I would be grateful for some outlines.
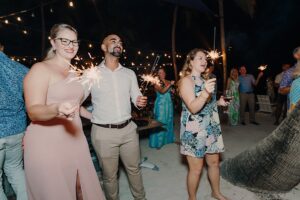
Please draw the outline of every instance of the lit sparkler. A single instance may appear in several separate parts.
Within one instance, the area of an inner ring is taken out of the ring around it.
[[[154,77],[153,74],[158,63],[160,59],[160,57],[161,56],[157,55],[151,69],[150,73],[146,75],[145,74],[143,75],[142,76],[143,81],[141,89],[143,92],[142,91],[143,96],[144,94],[147,89],[148,84],[150,83],[155,84],[159,84],[160,81],[159,81],[158,77]],[[145,83],[147,84],[144,84]]]
[[[267,65],[262,65],[257,68],[261,71],[264,71],[267,67]]]
[[[142,81],[145,82],[150,83],[154,85],[159,85],[160,83],[160,81],[158,77],[156,76],[150,75],[152,74],[146,74],[148,75],[144,74],[140,77],[144,80]]]
[[[214,61],[215,60],[221,57],[222,57],[221,53],[216,50],[212,50],[208,52],[207,53],[207,57]]]
[[[84,66],[80,66],[83,68],[81,69],[76,66],[69,63],[67,64],[69,64],[71,68],[69,71],[70,73],[74,73],[75,75],[75,77],[71,78],[69,82],[73,81],[77,81],[81,83],[83,86],[87,86],[89,91],[92,87],[92,86],[96,84],[99,88],[99,84],[102,77],[101,76],[101,72],[91,61],[90,66],[86,67]],[[82,60],[77,56],[76,55],[75,60]],[[89,52],[89,57],[92,58],[91,54]]]

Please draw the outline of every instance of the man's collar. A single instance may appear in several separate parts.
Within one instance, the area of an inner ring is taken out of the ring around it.
[[[100,68],[106,68],[110,70],[105,64],[105,60],[103,60],[99,65]],[[118,67],[113,71],[117,71],[123,68],[124,68],[119,62]]]

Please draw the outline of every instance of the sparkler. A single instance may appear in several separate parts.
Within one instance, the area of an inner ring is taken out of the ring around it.
[[[96,84],[99,88],[99,84],[102,77],[101,78],[101,73],[99,69],[91,62],[89,66],[88,67],[81,65],[82,69],[81,69],[76,66],[69,63],[67,64],[69,64],[71,68],[69,71],[70,73],[74,73],[75,75],[75,77],[71,78],[69,82],[73,81],[77,81],[81,83],[83,86],[87,86],[89,91],[92,87],[92,86]],[[73,59],[80,61],[81,60],[83,60],[77,56]],[[89,52],[88,54],[91,59],[93,59],[93,58]]]
[[[160,82],[158,78],[158,77],[153,76],[153,74],[155,70],[155,68],[156,68],[160,58],[160,55],[157,55],[154,62],[152,66],[149,74],[146,74],[142,75],[142,79],[143,79],[141,90],[144,92],[142,92],[143,96],[144,94],[147,89],[147,87],[149,83],[154,84],[159,84]],[[145,83],[147,84],[144,84]]]
[[[208,52],[207,53],[207,57],[211,59],[213,63],[216,59],[217,59],[221,57],[222,57],[221,53],[216,50],[212,50]]]
[[[267,65],[261,65],[257,68],[261,71],[264,71],[267,67]]]
[[[150,74],[146,75],[147,74],[144,74],[140,77],[144,80],[142,81],[145,82],[150,83],[154,85],[156,84],[160,84],[160,81],[158,77],[156,76],[154,76]]]

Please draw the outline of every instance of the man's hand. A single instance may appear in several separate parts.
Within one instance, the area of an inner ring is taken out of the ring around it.
[[[136,103],[137,107],[138,107],[142,108],[146,106],[147,102],[147,97],[145,96],[138,96],[137,99]]]

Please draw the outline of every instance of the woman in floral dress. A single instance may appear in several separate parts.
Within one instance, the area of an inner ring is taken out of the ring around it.
[[[228,109],[229,111],[228,115],[229,117],[229,121],[231,125],[237,125],[239,121],[239,112],[240,108],[239,91],[239,87],[238,70],[234,68],[230,70],[230,77],[228,78],[227,85],[227,90],[230,90],[233,97],[232,101],[231,101]]]
[[[208,176],[211,184],[212,192],[212,197],[219,200],[225,200],[227,199],[220,193],[220,186],[219,153],[224,151],[224,146],[221,131],[217,106],[227,106],[227,104],[222,96],[217,102],[215,89],[216,85],[216,79],[214,78],[206,80],[200,76],[205,72],[207,64],[206,57],[204,50],[198,49],[193,49],[187,56],[183,69],[181,72],[181,78],[179,82],[179,94],[183,101],[181,120],[180,136],[181,142],[181,154],[185,155],[187,159],[189,168],[187,179],[187,184],[189,200],[196,200],[197,196],[197,191],[205,157],[208,168]]]

